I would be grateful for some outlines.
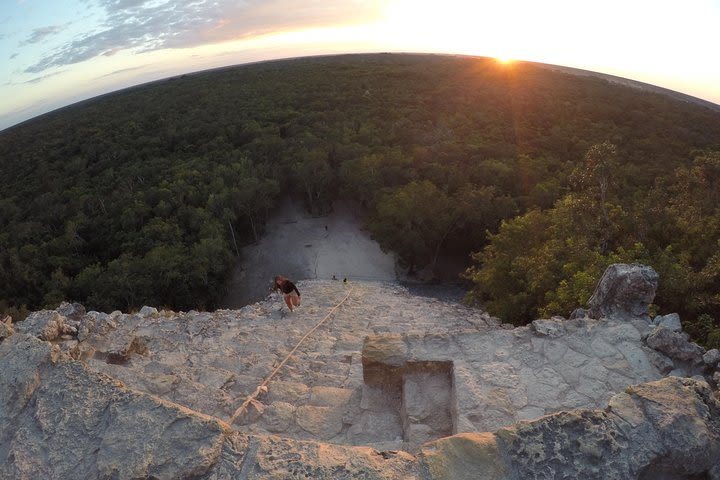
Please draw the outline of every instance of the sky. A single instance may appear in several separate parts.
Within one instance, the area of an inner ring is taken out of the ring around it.
[[[416,52],[464,54],[551,63],[616,75],[668,88],[720,104],[720,0],[279,0],[0,0],[0,129],[66,105],[115,90],[184,73],[223,66],[273,59],[325,54],[371,52]]]

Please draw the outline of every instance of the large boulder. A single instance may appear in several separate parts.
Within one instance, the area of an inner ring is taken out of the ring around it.
[[[703,355],[703,362],[710,367],[714,367],[720,363],[720,350],[716,349],[712,349],[708,351]]]
[[[0,478],[28,479],[33,478],[197,478],[207,473],[217,460],[229,427],[218,420],[131,390],[106,376],[89,372],[82,364],[61,355],[58,348],[25,334],[16,334],[0,344]]]
[[[646,343],[648,346],[662,353],[675,360],[683,362],[687,362],[693,365],[697,365],[703,362],[703,348],[694,343],[690,342],[685,334],[675,332],[662,326],[657,326],[647,338]]]
[[[669,377],[658,381],[629,387],[626,391],[613,397],[606,410],[578,410],[548,415],[533,421],[519,423],[491,434],[461,434],[425,444],[420,457],[431,479],[443,478],[501,480],[556,478],[619,479],[718,478],[720,461],[720,404],[707,383],[693,379]]]
[[[627,319],[642,318],[649,321],[648,312],[649,304],[653,301],[658,284],[658,274],[651,267],[635,264],[612,264],[605,271],[588,303],[589,307],[588,314],[591,318],[612,317]]]
[[[76,322],[79,322],[86,313],[86,310],[84,306],[78,303],[74,303],[62,302],[56,310],[57,312],[69,320]]]
[[[77,335],[77,329],[69,323],[67,318],[54,310],[41,310],[30,314],[26,319],[16,324],[17,330],[21,333],[26,333],[34,336],[42,340],[52,341],[57,339],[64,335]]]

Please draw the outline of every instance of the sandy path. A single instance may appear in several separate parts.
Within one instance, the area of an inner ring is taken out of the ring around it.
[[[361,220],[347,203],[335,203],[333,212],[325,217],[311,217],[302,207],[286,199],[276,213],[269,219],[265,234],[257,244],[244,247],[241,251],[241,258],[234,270],[228,287],[229,291],[222,304],[222,308],[237,308],[262,299],[268,294],[273,277],[279,273],[293,280],[314,279],[330,279],[334,276],[340,281],[344,278],[359,280],[380,281],[396,281],[394,256],[383,252],[375,241],[370,238],[369,234],[361,229]]]

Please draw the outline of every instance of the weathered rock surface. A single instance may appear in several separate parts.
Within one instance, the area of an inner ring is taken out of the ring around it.
[[[682,327],[679,315],[676,313],[665,315],[660,315],[656,316],[653,320],[653,324],[664,327],[671,331],[680,333],[682,331]]]
[[[50,341],[58,339],[63,335],[73,335],[77,333],[77,329],[68,323],[68,319],[56,311],[46,310],[31,313],[24,321],[18,323],[17,328],[20,333],[26,333],[34,336],[40,339]]]
[[[720,362],[720,350],[716,349],[711,349],[704,354],[702,358],[703,358],[704,363],[711,367],[717,366]]]
[[[7,338],[14,334],[15,332],[11,317],[8,316],[0,322],[0,342],[6,338]]]
[[[86,310],[84,306],[78,303],[63,302],[56,310],[59,314],[68,319],[72,321],[79,322],[84,315],[86,314]]]
[[[87,370],[82,363],[61,355],[56,347],[21,333],[0,344],[0,390],[3,394],[0,414],[0,478],[226,478],[406,479],[411,478],[439,479],[616,478],[718,478],[717,466],[720,462],[720,403],[705,382],[670,377],[643,385],[632,386],[610,400],[608,408],[557,413],[502,429],[494,433],[465,433],[426,443],[418,457],[404,452],[381,452],[365,447],[352,447],[242,434],[221,421],[129,389],[115,381]]]
[[[646,339],[647,345],[665,354],[669,357],[677,360],[695,365],[701,364],[704,351],[702,347],[690,342],[685,334],[675,332],[662,326],[657,326]]]
[[[674,360],[642,342],[650,326],[643,318],[613,317],[539,320],[526,327],[507,329],[484,313],[435,299],[414,297],[397,285],[357,283],[345,304],[299,348],[258,399],[260,403],[230,426],[226,420],[272,369],[350,288],[340,282],[301,282],[304,305],[293,314],[285,314],[274,297],[236,311],[174,313],[147,308],[142,314],[67,313],[70,317],[46,311],[0,343],[0,478],[391,478],[403,479],[480,478],[718,478],[718,405],[710,384],[697,380],[662,376],[694,373],[683,359]],[[78,325],[77,333],[52,334],[71,322]],[[713,357],[700,364],[711,380]]]
[[[607,479],[702,478],[720,463],[720,404],[706,383],[690,379],[667,378],[660,381],[630,387],[625,392],[612,398],[607,410],[564,412],[506,429],[499,430],[496,435],[500,450],[507,456],[511,478],[590,478]]]
[[[0,344],[0,390],[3,394],[0,412],[0,478],[32,479],[37,478],[179,478],[206,474],[217,461],[228,426],[217,420],[130,390],[110,378],[90,372],[80,363],[60,355],[57,348],[28,335],[17,334]]]
[[[591,318],[599,318],[609,316],[626,319],[633,318],[647,318],[649,305],[654,298],[658,283],[658,274],[650,267],[641,265],[613,264],[606,269],[588,303],[589,307],[588,314]]]

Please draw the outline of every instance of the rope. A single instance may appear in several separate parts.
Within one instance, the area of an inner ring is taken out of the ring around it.
[[[242,404],[234,413],[230,419],[229,423],[232,424],[238,416],[247,411],[249,405],[253,405],[261,414],[264,410],[264,405],[256,399],[261,393],[269,391],[267,385],[275,375],[287,362],[297,350],[304,340],[322,325],[347,299],[352,292],[354,287],[348,291],[346,296],[330,310],[326,316],[321,320],[302,337],[295,346],[280,363],[263,381],[254,391],[252,394],[248,396]]]

